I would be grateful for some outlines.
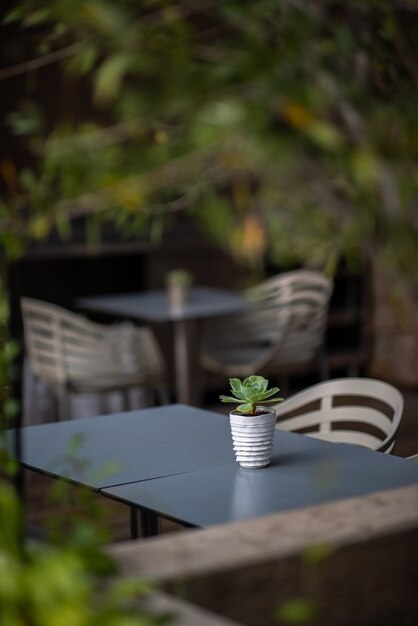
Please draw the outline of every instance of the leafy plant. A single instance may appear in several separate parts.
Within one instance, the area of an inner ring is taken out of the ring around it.
[[[166,276],[166,285],[180,285],[186,287],[191,285],[193,281],[192,274],[188,271],[184,269],[178,268],[180,269],[174,269],[169,271]]]
[[[416,114],[418,2],[386,0],[344,3],[330,0],[315,3],[268,0],[241,3],[234,0],[206,3],[154,1],[145,2],[93,0],[80,12],[71,1],[37,3],[17,0],[6,16],[0,51],[4,58],[0,74],[5,90],[12,79],[20,107],[7,112],[7,131],[16,133],[1,144],[6,151],[0,160],[0,174],[6,197],[0,201],[1,238],[9,240],[19,231],[25,238],[41,240],[52,227],[64,232],[66,222],[89,216],[97,232],[99,224],[114,223],[129,238],[140,233],[153,241],[180,215],[191,219],[251,268],[262,262],[280,266],[321,265],[332,273],[341,257],[352,263],[374,258],[397,271],[396,282],[417,284],[418,235],[416,162],[418,151]],[[49,65],[53,65],[61,81],[51,82]],[[73,101],[61,101],[70,89]],[[49,92],[41,87],[49,80]]]
[[[253,415],[256,413],[256,407],[260,404],[278,402],[283,400],[283,398],[271,397],[281,390],[278,387],[268,388],[269,381],[262,376],[253,375],[241,381],[239,378],[229,378],[231,392],[235,397],[220,395],[220,400],[225,403],[239,403],[237,410],[244,414]]]
[[[169,614],[158,614],[146,606],[146,597],[153,588],[145,580],[113,579],[117,571],[116,565],[97,542],[101,531],[89,524],[89,519],[83,526],[78,525],[64,543],[57,544],[31,540],[23,542],[21,534],[23,526],[23,510],[17,494],[9,482],[0,479],[0,623],[4,626],[51,626],[57,624],[65,626],[161,626],[172,620]]]

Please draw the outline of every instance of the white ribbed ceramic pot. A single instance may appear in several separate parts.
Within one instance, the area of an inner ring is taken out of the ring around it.
[[[254,469],[264,467],[270,464],[276,419],[276,414],[275,409],[269,407],[261,406],[256,408],[261,413],[254,415],[244,415],[236,411],[232,411],[229,416],[234,449],[237,462],[244,468]]]
[[[189,292],[189,287],[185,285],[179,284],[169,284],[167,288],[168,288],[168,292],[169,302],[170,308],[177,310],[183,308],[188,298]]]

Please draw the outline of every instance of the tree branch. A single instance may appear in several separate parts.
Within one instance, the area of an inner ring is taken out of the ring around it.
[[[71,56],[81,49],[83,44],[79,42],[76,42],[66,47],[28,61],[2,69],[0,69],[0,80],[2,80],[37,69],[68,57]]]

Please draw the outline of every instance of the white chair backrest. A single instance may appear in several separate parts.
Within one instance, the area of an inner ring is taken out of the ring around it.
[[[272,307],[276,312],[279,328],[285,326],[280,347],[273,362],[283,363],[306,362],[314,357],[323,343],[327,323],[329,302],[333,287],[333,281],[318,271],[301,269],[283,273],[268,279],[248,291],[248,296],[259,307]]]
[[[247,295],[254,300],[272,304],[298,301],[307,303],[311,301],[321,304],[325,298],[326,300],[330,298],[332,292],[333,282],[321,272],[315,270],[301,269],[291,271],[282,273],[267,279],[247,290]]]
[[[335,442],[351,443],[388,453],[392,450],[395,443],[395,437],[403,411],[403,396],[395,387],[383,381],[365,378],[345,378],[327,381],[313,386],[274,406],[278,417],[277,428],[289,431],[304,433],[317,438]]]
[[[289,364],[304,364],[313,361],[323,345],[328,313],[328,306],[334,282],[319,272],[311,270],[294,270],[271,278],[248,290],[246,294],[252,306],[248,311],[240,314],[207,321],[202,344],[201,364],[204,368],[234,376],[246,376],[259,371],[271,364],[280,368]]]
[[[164,372],[164,365],[153,335],[148,328],[137,328],[132,325],[106,325],[98,324],[53,304],[25,297],[21,301],[21,305],[27,351],[34,373],[54,387],[70,381],[125,375],[150,376]]]

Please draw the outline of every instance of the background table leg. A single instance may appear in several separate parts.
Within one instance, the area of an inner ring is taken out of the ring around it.
[[[174,354],[175,366],[176,388],[177,401],[184,404],[194,404],[194,399],[193,384],[192,379],[193,375],[192,371],[191,362],[190,346],[193,345],[192,336],[194,330],[192,322],[183,320],[179,320],[174,323]]]

